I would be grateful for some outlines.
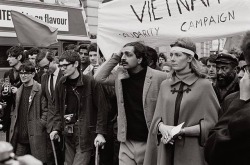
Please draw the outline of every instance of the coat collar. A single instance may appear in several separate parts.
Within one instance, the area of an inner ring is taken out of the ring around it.
[[[146,77],[145,78],[143,90],[143,107],[144,107],[146,100],[147,95],[151,84],[152,83],[152,79],[153,75],[152,70],[150,67],[147,67]]]
[[[175,74],[175,72],[170,80],[171,82],[171,86],[173,86],[182,81],[184,83],[189,86],[196,82],[197,81],[199,77],[197,76],[193,73],[189,73],[189,76],[185,78],[182,80],[178,78]]]
[[[28,109],[29,111],[32,102],[35,95],[39,90],[39,84],[38,82],[34,80],[33,86],[29,97],[29,104]],[[16,108],[19,109],[19,106],[22,93],[24,85],[22,84],[19,88],[16,94]]]
[[[117,69],[119,73],[118,75],[118,79],[120,80],[129,78],[130,77],[128,71],[122,67],[118,67],[118,69]],[[146,78],[147,79],[153,78],[152,77],[152,69],[149,67],[147,67]]]
[[[37,81],[36,83],[35,79],[33,85],[29,98],[29,106],[28,110],[29,110],[32,102],[36,94],[39,90],[39,86]]]
[[[80,70],[79,72],[79,76],[76,86],[83,86],[84,84],[84,76]],[[64,75],[61,79],[63,80],[61,80],[64,85],[67,79],[66,75],[65,77]]]

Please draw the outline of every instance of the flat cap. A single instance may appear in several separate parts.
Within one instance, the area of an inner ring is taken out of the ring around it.
[[[238,66],[238,60],[234,55],[227,53],[222,53],[218,54],[216,59],[215,62],[216,63],[220,63],[233,64],[237,66]]]

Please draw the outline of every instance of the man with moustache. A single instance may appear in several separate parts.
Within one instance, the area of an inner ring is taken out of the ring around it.
[[[239,91],[239,84],[236,68],[238,65],[238,60],[234,55],[226,53],[219,53],[215,61],[216,65],[217,75],[217,80],[214,86],[215,91],[217,96],[220,103],[221,104],[224,100],[226,96],[234,92]]]
[[[63,75],[62,70],[61,72],[59,68],[54,53],[50,50],[46,49],[42,49],[38,54],[36,58],[36,62],[40,69],[44,71],[46,73],[42,75],[41,82],[41,83],[43,94],[42,92],[44,99],[45,97],[45,106],[47,110],[46,120],[47,140],[48,140],[47,147],[47,153],[48,161],[47,165],[51,165],[55,164],[53,152],[52,147],[50,140],[49,135],[53,129],[55,113],[55,96],[54,91],[55,93],[55,87],[58,83],[60,79]],[[55,142],[55,146],[57,150],[57,160],[59,164],[63,164],[64,159],[63,156],[60,144],[56,141]]]
[[[118,132],[117,137],[120,142],[119,161],[119,165],[139,165],[143,164],[144,156],[145,155],[148,132],[154,113],[157,98],[161,82],[166,79],[167,75],[164,73],[148,67],[147,54],[147,50],[146,46],[139,42],[132,42],[126,44],[122,49],[119,54],[113,54],[110,60],[106,61],[97,71],[95,79],[104,84],[115,86],[118,108],[118,115],[117,119],[118,125]],[[122,64],[116,71],[112,71],[117,64]]]

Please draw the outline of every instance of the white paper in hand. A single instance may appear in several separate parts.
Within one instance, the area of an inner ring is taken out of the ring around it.
[[[171,133],[172,137],[179,133],[181,131],[182,127],[185,122],[184,122],[180,124],[179,125],[174,127],[171,131]]]

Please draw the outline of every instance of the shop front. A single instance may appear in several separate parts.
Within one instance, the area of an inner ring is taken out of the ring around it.
[[[11,0],[1,0],[0,3],[0,73],[3,72],[8,65],[6,52],[11,46],[19,44],[15,31],[13,23],[11,19],[11,10],[13,10],[29,15],[33,16],[49,24],[53,27],[58,28],[58,33],[57,37],[58,43],[51,45],[50,48],[57,50],[59,56],[61,54],[65,47],[69,44],[89,43],[90,42],[87,29],[85,11],[81,6],[77,7],[55,4],[48,4],[41,2],[34,2]],[[35,45],[23,45],[27,50]]]

